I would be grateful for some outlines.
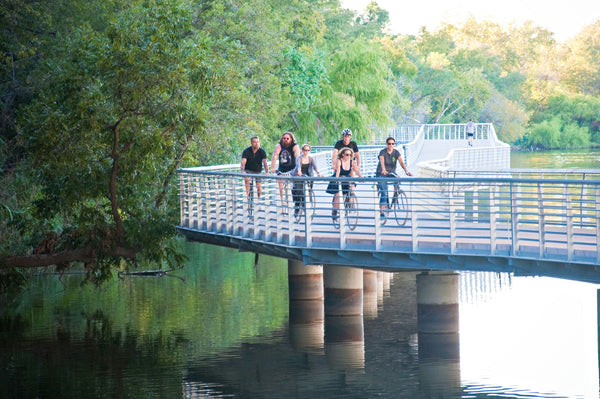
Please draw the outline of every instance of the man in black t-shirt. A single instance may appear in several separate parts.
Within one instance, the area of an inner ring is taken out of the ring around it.
[[[251,146],[246,148],[242,153],[241,168],[242,173],[260,174],[264,165],[265,171],[268,170],[266,151],[260,147],[260,142],[258,136],[251,137]],[[249,195],[251,179],[251,177],[244,177],[247,197]],[[262,190],[260,180],[256,179],[257,197],[260,198]]]
[[[335,161],[337,158],[338,153],[342,148],[347,147],[353,150],[355,155],[356,163],[360,168],[360,157],[358,147],[355,141],[351,141],[352,135],[352,131],[349,129],[344,129],[342,133],[343,133],[343,138],[335,143],[332,155],[332,168],[334,168]]]

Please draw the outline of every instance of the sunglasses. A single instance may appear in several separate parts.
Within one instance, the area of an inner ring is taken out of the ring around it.
[[[395,142],[387,142],[389,143],[385,143],[388,145],[395,145]]]
[[[351,156],[351,153],[344,153],[343,156]]]
[[[310,149],[304,149],[301,151],[306,152],[310,152]]]

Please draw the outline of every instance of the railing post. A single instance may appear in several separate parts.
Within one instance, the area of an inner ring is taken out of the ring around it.
[[[566,203],[566,212],[567,246],[567,259],[572,262],[573,256],[573,222],[572,217],[573,219],[573,213],[571,197],[568,191],[568,183],[565,183],[564,190],[564,195]]]
[[[594,200],[595,205],[596,235],[596,263],[600,265],[600,203],[599,199],[600,195],[600,187],[596,186]]]
[[[449,192],[448,196],[449,202],[449,216],[450,238],[450,253],[455,255],[456,251],[456,217],[455,206],[454,191],[452,187],[449,187]]]
[[[494,255],[496,253],[497,233],[497,218],[496,211],[500,208],[496,206],[496,199],[498,195],[498,186],[499,185],[495,184],[490,187],[490,194],[489,203],[490,215],[489,219],[490,225],[490,255]]]
[[[374,205],[375,237],[375,250],[377,251],[381,250],[381,243],[382,239],[381,234],[381,218],[380,213],[381,213],[379,201],[379,195],[377,182],[375,182],[374,186]]]
[[[539,216],[538,228],[539,246],[539,258],[544,260],[545,254],[545,248],[546,244],[545,235],[545,219],[544,200],[543,187],[542,183],[538,182],[537,186],[538,196],[538,208],[540,213]]]
[[[510,185],[510,198],[511,220],[511,238],[512,242],[511,249],[511,256],[515,256],[517,252],[518,244],[518,201],[517,197],[518,195],[515,191],[514,183],[511,180]]]
[[[415,192],[413,183],[411,181],[410,186],[411,197],[413,197],[412,206],[408,209],[410,209],[411,221],[411,230],[412,250],[415,254],[418,250],[418,227],[419,229],[418,222],[417,211],[415,208],[414,196],[411,194]]]
[[[313,209],[309,209],[310,197],[308,194],[309,190],[308,188],[310,183],[314,188],[314,181],[305,181],[303,185],[304,189],[304,208],[305,230],[305,240],[307,249],[312,247],[312,217],[308,214],[313,212]],[[315,203],[311,205],[317,208],[317,201],[315,196]]]

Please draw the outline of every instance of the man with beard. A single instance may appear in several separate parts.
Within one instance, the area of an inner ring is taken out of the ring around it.
[[[289,176],[296,165],[296,159],[300,154],[300,149],[293,134],[290,132],[285,132],[273,152],[271,163],[271,172],[280,175],[287,175]],[[278,181],[281,204],[283,205],[283,180],[279,179]],[[275,167],[278,160],[278,165],[277,170]],[[284,211],[285,207],[283,207]]]

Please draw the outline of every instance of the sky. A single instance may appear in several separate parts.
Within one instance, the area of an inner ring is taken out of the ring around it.
[[[456,0],[452,1],[432,0],[376,0],[379,6],[389,12],[390,20],[390,29],[392,33],[403,34],[417,34],[422,26],[426,26],[429,31],[437,30],[441,21],[455,23],[463,21],[470,15],[474,16],[477,21],[489,20],[502,24],[515,23],[519,25],[528,20],[532,21],[537,25],[547,29],[555,34],[555,39],[562,42],[573,37],[579,33],[583,27],[591,24],[600,19],[600,0],[574,0],[564,1],[532,0]],[[372,0],[340,0],[342,7],[362,12]]]

